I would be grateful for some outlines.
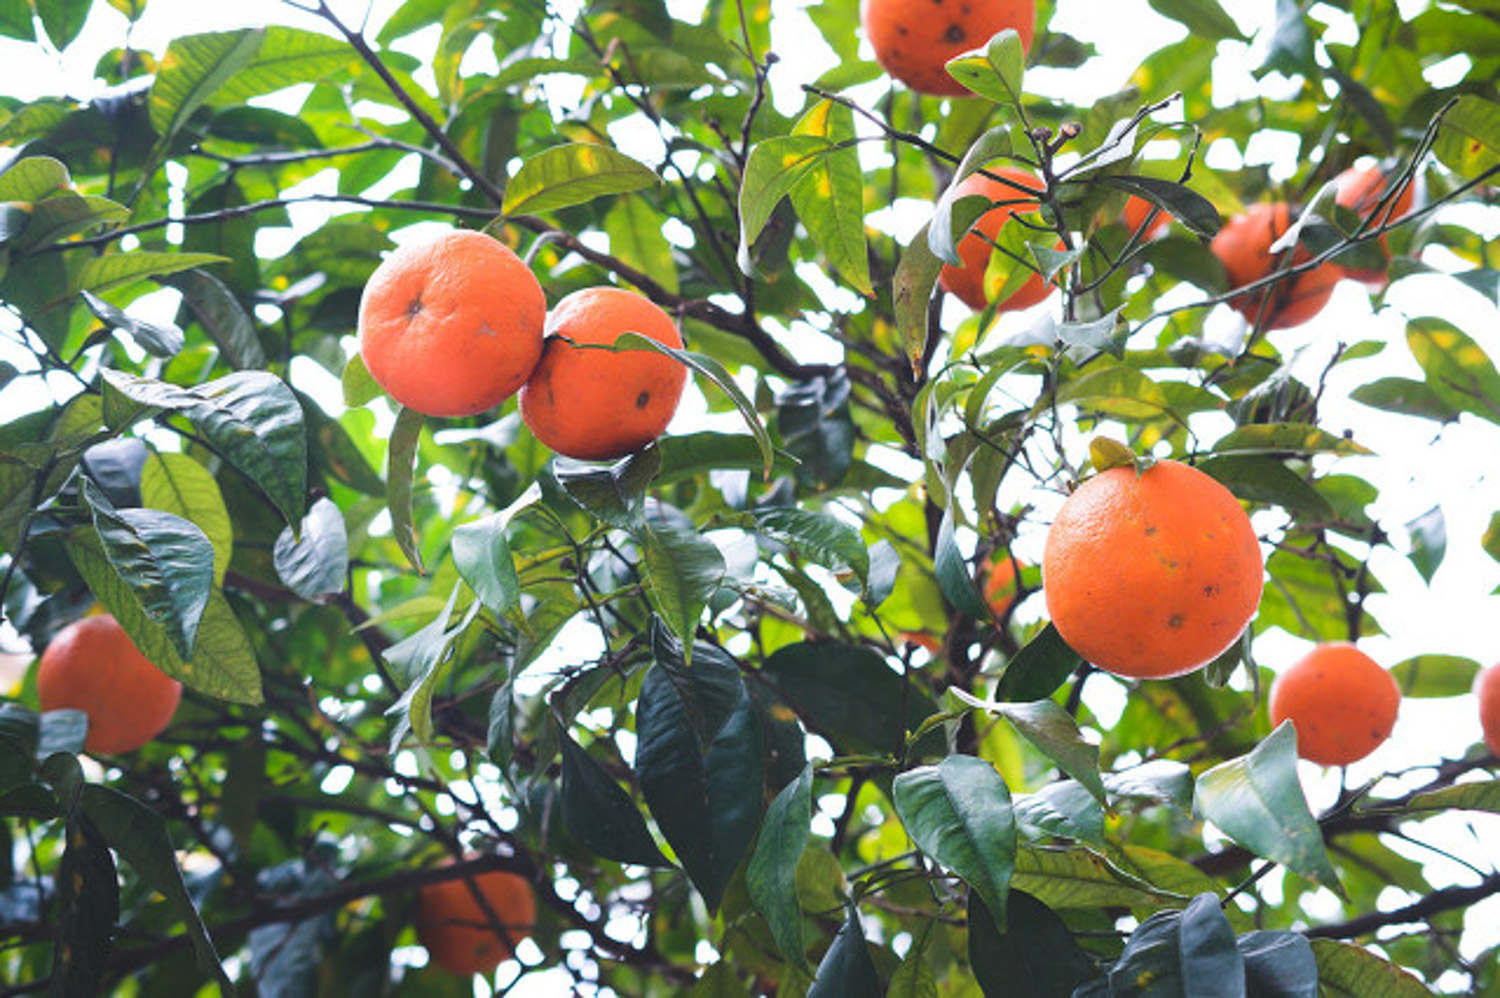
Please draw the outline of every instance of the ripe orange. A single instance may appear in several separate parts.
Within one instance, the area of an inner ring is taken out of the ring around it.
[[[1003,619],[1015,603],[1018,593],[1016,563],[1005,550],[1000,550],[994,557],[985,573],[982,589],[985,601],[997,619]]]
[[[1485,743],[1491,752],[1500,755],[1500,663],[1482,670],[1476,678],[1473,689],[1479,703],[1479,714],[1483,730]]]
[[[673,358],[645,349],[610,350],[578,348],[582,344],[613,344],[620,335],[631,331],[676,349],[684,344],[670,317],[651,301],[634,292],[606,286],[582,289],[562,298],[547,316],[543,356],[518,396],[522,419],[540,441],[558,453],[579,459],[600,460],[622,457],[640,449],[663,433],[675,412],[686,381],[686,368]]]
[[[85,711],[89,718],[84,750],[92,754],[116,754],[136,750],[166,729],[180,701],[181,685],[163,673],[140,652],[112,615],[102,614],[85,617],[63,628],[53,637],[41,655],[35,682],[42,711],[69,708]]]
[[[1350,167],[1334,179],[1338,187],[1336,203],[1353,211],[1362,218],[1372,214],[1387,194],[1388,178],[1379,167],[1372,166],[1364,169]],[[1410,211],[1414,202],[1414,185],[1408,182],[1401,190],[1390,207],[1375,220],[1376,225],[1401,217]],[[1346,268],[1347,276],[1378,289],[1385,281],[1384,270]],[[1389,260],[1389,253],[1386,235],[1380,235],[1379,242]]]
[[[936,635],[926,631],[901,631],[898,636],[902,641],[921,647],[934,656],[941,652],[942,642]]]
[[[1326,766],[1345,765],[1366,757],[1388,737],[1396,720],[1401,694],[1393,675],[1347,641],[1320,644],[1275,680],[1270,693],[1269,710],[1272,727],[1290,718],[1297,730],[1298,756]]]
[[[1256,204],[1228,220],[1211,241],[1210,247],[1227,272],[1231,287],[1237,287],[1265,277],[1278,265],[1281,254],[1272,255],[1268,249],[1290,226],[1290,207],[1284,202]],[[1306,273],[1239,296],[1229,303],[1252,323],[1261,311],[1261,301],[1265,296],[1264,327],[1270,329],[1288,328],[1308,321],[1326,305],[1343,270],[1338,264],[1328,262]],[[1293,263],[1306,262],[1312,255],[1299,245],[1292,253]]]
[[[1122,214],[1122,223],[1132,233],[1139,231],[1145,224],[1152,210],[1157,207],[1154,203],[1145,198],[1132,194],[1126,202]],[[1158,210],[1156,218],[1148,231],[1142,233],[1141,242],[1152,240],[1164,233],[1170,224],[1171,215],[1164,210]]]
[[[993,35],[1009,27],[1017,31],[1024,49],[1030,50],[1035,22],[1035,0],[862,0],[860,10],[862,27],[875,52],[877,62],[893,77],[921,93],[951,96],[966,96],[970,93],[947,73],[945,63],[962,53],[984,46]]]
[[[983,310],[988,303],[984,285],[984,278],[992,250],[992,245],[1005,223],[1015,214],[1027,215],[1035,211],[1034,205],[1025,203],[1001,204],[982,214],[972,230],[962,237],[957,247],[962,266],[943,265],[938,284],[946,291],[953,294],[976,311]],[[976,172],[961,181],[954,192],[954,198],[979,194],[993,202],[1019,202],[1027,196],[1013,187]],[[1033,273],[1021,286],[997,306],[998,311],[1010,311],[1031,307],[1046,298],[1050,290],[1039,274]],[[1034,175],[1025,170],[1012,167],[998,167],[990,171],[1030,190],[1041,191],[1043,186]]]
[[[378,266],[364,288],[357,318],[361,354],[370,375],[397,403],[426,415],[444,417],[475,415],[493,408],[521,388],[541,356],[546,304],[541,287],[527,266],[508,247],[477,231],[454,231],[427,242],[399,247]]]
[[[1261,594],[1263,565],[1259,544],[1244,510],[1226,488],[1203,472],[1175,461],[1160,461],[1140,474],[1131,466],[1114,467],[1083,483],[1064,503],[1051,526],[1044,549],[1043,576],[1046,603],[1053,623],[1065,641],[1085,659],[1102,669],[1135,679],[1182,675],[1213,660],[1237,639],[1255,612]]]
[[[488,917],[474,897],[467,879],[457,878],[423,886],[418,893],[417,930],[418,938],[435,964],[457,975],[488,974],[513,953],[511,947],[492,927]],[[504,871],[489,871],[473,875],[472,880],[513,943],[517,944],[530,936],[536,921],[535,899],[529,883],[519,875]],[[451,865],[451,859],[441,865]]]

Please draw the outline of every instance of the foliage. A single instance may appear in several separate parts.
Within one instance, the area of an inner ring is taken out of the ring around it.
[[[1500,381],[1482,331],[1411,315],[1399,341],[1241,323],[1207,241],[1225,217],[1271,195],[1308,206],[1265,288],[1329,261],[1389,263],[1389,283],[1428,276],[1496,298],[1500,277],[1484,221],[1500,159],[1492,4],[1397,5],[1384,0],[1263,4],[1253,25],[1208,0],[1151,0],[1186,36],[1140,56],[1128,88],[1081,107],[1047,92],[1047,70],[1088,73],[1093,47],[1055,29],[1045,0],[1029,56],[1010,32],[951,64],[973,98],[917,98],[859,57],[854,3],[812,5],[807,14],[839,65],[789,94],[770,50],[770,0],[707,1],[692,20],[657,0],[560,5],[409,0],[364,26],[318,1],[291,25],[182,36],[157,55],[130,49],[124,23],[150,14],[147,0],[0,2],[0,35],[61,50],[97,15],[124,40],[98,64],[101,96],[3,100],[0,252],[8,357],[0,367],[0,542],[4,619],[35,648],[97,602],[188,692],[172,727],[137,754],[92,762],[76,711],[37,715],[30,684],[0,706],[2,993],[468,995],[414,948],[413,893],[422,884],[492,868],[525,875],[538,893],[538,926],[499,979],[634,995],[1358,994],[1373,997],[1498,987],[1494,958],[1465,962],[1462,910],[1500,892],[1494,866],[1456,885],[1401,852],[1458,810],[1500,810],[1485,749],[1443,760],[1414,745],[1420,780],[1352,786],[1321,808],[1302,792],[1291,728],[1269,731],[1260,638],[1353,639],[1382,633],[1365,600],[1385,590],[1371,562],[1399,550],[1427,582],[1462,537],[1436,508],[1408,522],[1389,519],[1367,474],[1381,442],[1326,418],[1336,366],[1361,363],[1353,401],[1432,432],[1500,423]],[[358,360],[353,337],[362,282],[415,223],[482,227],[524,255],[552,301],[598,283],[639,289],[679,322],[696,391],[669,436],[608,467],[554,459],[506,406],[482,417],[440,421],[393,409]],[[1083,663],[1041,616],[1035,553],[1062,494],[1094,469],[1170,456],[1211,472],[1253,510],[1270,574],[1252,633],[1201,674],[1127,686]],[[1062,285],[1046,305],[995,324],[934,292],[939,271],[985,204],[945,195],[961,177],[1007,161],[1042,177],[1039,221],[1002,230],[988,276],[999,300],[1035,271]],[[1408,216],[1358,218],[1318,192],[1362,156],[1426,190]],[[1478,665],[1436,649],[1395,671],[1407,697],[1463,695]],[[1214,92],[1215,52],[1254,33],[1263,93]],[[975,579],[999,552],[1017,552],[1023,603],[996,620]],[[1296,142],[1293,176],[1244,162],[1251,139],[1270,132]],[[1157,241],[1118,222],[1127,195],[1143,196],[1178,223]],[[1462,54],[1465,75],[1438,86],[1425,71]],[[1114,723],[1099,691],[1129,694]]]

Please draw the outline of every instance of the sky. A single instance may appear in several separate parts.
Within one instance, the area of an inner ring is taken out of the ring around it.
[[[1406,318],[1437,314],[1472,334],[1493,358],[1500,358],[1500,332],[1495,303],[1440,277],[1413,277],[1391,288],[1386,307],[1375,314],[1365,293],[1353,282],[1341,282],[1330,305],[1310,324],[1271,336],[1284,351],[1306,341],[1296,369],[1302,380],[1315,383],[1336,344],[1376,338],[1390,344],[1378,357],[1334,367],[1320,413],[1332,429],[1347,427],[1379,456],[1341,460],[1337,468],[1364,476],[1382,490],[1370,513],[1396,537],[1397,550],[1377,550],[1372,566],[1390,593],[1371,597],[1368,607],[1388,633],[1361,646],[1386,666],[1423,652],[1462,655],[1489,665],[1497,660],[1494,620],[1500,566],[1480,549],[1479,539],[1500,499],[1494,455],[1500,454],[1500,428],[1468,417],[1446,428],[1340,401],[1350,388],[1377,375],[1422,376],[1402,343]],[[1185,35],[1183,27],[1156,14],[1144,0],[1059,0],[1053,27],[1095,44],[1101,53],[1082,73],[1040,69],[1028,75],[1028,89],[1082,104],[1118,89],[1146,53]],[[63,54],[45,53],[38,47],[0,40],[0,92],[25,98],[59,93],[86,99],[102,89],[91,73],[100,53],[121,43],[127,22],[113,9],[97,3],[81,36]],[[1479,735],[1472,698],[1405,701],[1395,734],[1375,755],[1349,769],[1349,781],[1462,753]],[[131,44],[161,54],[168,39],[185,33],[276,21],[318,29],[318,20],[274,0],[216,3],[199,0],[149,0],[143,18],[131,31]],[[772,45],[782,58],[771,76],[772,100],[788,114],[802,106],[799,88],[834,62],[797,0],[774,0]],[[1429,585],[1407,561],[1401,526],[1440,503],[1448,529],[1448,555]],[[1429,821],[1430,838],[1466,855],[1494,855],[1475,844],[1500,831],[1500,816],[1461,815]],[[1215,87],[1224,94],[1243,93],[1258,85],[1248,74],[1265,41],[1221,43],[1214,69]],[[1492,898],[1469,912],[1465,956],[1500,941],[1500,898]],[[1269,163],[1278,180],[1293,173],[1293,137],[1264,133],[1251,142],[1246,161]],[[1257,640],[1255,653],[1261,663],[1284,669],[1310,645],[1274,631]],[[1248,35],[1271,23],[1273,0],[1221,0]],[[1107,680],[1089,685],[1088,705],[1106,725],[1124,708],[1124,688]],[[341,405],[336,381],[309,365],[293,371],[293,379],[336,413]],[[904,240],[924,221],[927,207],[913,202],[873,220]],[[837,359],[837,346],[811,329],[792,329],[799,356],[809,360]],[[1304,763],[1303,781],[1315,808],[1338,792],[1336,776]],[[274,255],[321,221],[323,212],[313,208],[293,218],[297,225],[259,248]],[[1433,876],[1467,883],[1473,876],[1449,861],[1392,844],[1421,862],[1434,864]],[[1004,317],[998,335],[1024,327],[1057,304],[1056,296],[1035,309]],[[700,397],[687,402],[673,427],[699,429],[708,415]],[[652,161],[649,135],[614,134],[624,150]],[[1351,30],[1341,13],[1322,5],[1313,15],[1330,23],[1331,40]],[[358,23],[366,12],[364,0],[339,0],[331,5],[349,22]],[[1238,319],[1220,309],[1208,330],[1227,339],[1236,334]],[[1238,154],[1216,146],[1207,150],[1206,166],[1241,166]],[[546,994],[556,981],[536,974],[511,994]],[[1493,237],[1500,229],[1496,216],[1470,212],[1464,219]],[[673,13],[692,18],[701,0],[668,0]],[[378,25],[397,2],[374,0],[369,23]],[[1040,536],[1016,553],[1033,564],[1040,562]],[[1041,600],[1034,597],[1020,611],[1023,620],[1042,616]],[[417,54],[435,41],[430,31],[406,43]],[[170,316],[174,292],[154,304]],[[1402,0],[1403,13],[1424,7],[1422,0]],[[950,300],[947,322],[962,316],[961,306]],[[1426,259],[1441,269],[1451,263],[1437,252]],[[1044,520],[1062,498],[1042,502]],[[471,68],[483,69],[485,58],[477,54]],[[1389,907],[1410,900],[1393,893]]]

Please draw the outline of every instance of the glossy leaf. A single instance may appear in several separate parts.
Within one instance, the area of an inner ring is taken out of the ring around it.
[[[149,95],[150,122],[161,142],[167,142],[215,91],[252,61],[265,35],[264,29],[246,28],[235,31],[206,33],[176,38],[168,45]]]
[[[746,882],[752,902],[766,919],[779,950],[788,961],[802,965],[806,959],[802,936],[802,917],[796,891],[795,875],[797,864],[810,837],[812,769],[807,765],[797,778],[783,787],[768,807],[762,823],[757,844],[746,869]]]
[[[1013,797],[1015,817],[1022,836],[1030,840],[1056,835],[1103,846],[1104,818],[1102,806],[1083,785],[1074,780],[1064,780],[1048,784],[1034,793]]]
[[[1069,775],[1079,782],[1102,805],[1105,800],[1105,790],[1099,774],[1099,749],[1086,741],[1072,716],[1054,701],[1045,698],[1026,703],[987,701],[950,687],[951,694],[967,705],[1004,717],[1025,738]]]
[[[154,453],[147,456],[140,474],[141,505],[177,515],[194,523],[204,534],[213,547],[213,580],[215,585],[221,585],[230,560],[233,546],[233,525],[216,480],[202,464],[184,454]]]
[[[652,839],[639,811],[626,793],[593,758],[564,731],[558,733],[562,759],[561,778],[562,785],[561,798],[562,818],[570,836],[586,848],[607,859],[649,866],[669,866]]]
[[[1091,959],[1075,942],[1066,924],[1052,910],[1024,891],[1012,890],[1008,896],[1006,927],[1002,932],[980,896],[971,894],[968,905],[968,952],[974,975],[986,998],[1070,998],[1075,988],[1098,973]]]
[[[264,368],[267,362],[252,318],[225,284],[212,274],[200,269],[188,269],[175,273],[155,275],[155,281],[182,292],[184,305],[223,353],[230,366],[240,370]]]
[[[392,530],[398,545],[412,566],[419,574],[424,572],[414,520],[413,502],[414,464],[418,443],[426,418],[416,411],[402,407],[399,411],[390,438],[386,479],[387,483],[386,498],[392,521]]]
[[[596,144],[569,143],[549,148],[525,160],[506,186],[503,212],[507,215],[543,213],[583,203],[603,195],[627,193],[655,186],[661,179],[648,167],[610,147]]]
[[[792,204],[800,219],[828,260],[853,288],[868,297],[873,297],[865,232],[863,175],[854,139],[853,112],[844,105],[825,99],[814,105],[794,124],[793,135],[816,135],[826,140],[829,146],[827,153],[812,159],[812,167],[798,178],[789,191]]]
[[[52,985],[54,995],[80,995],[101,993],[119,914],[120,894],[114,858],[108,847],[87,819],[76,817],[68,823],[65,833],[67,843],[57,870],[56,919],[53,938]]]
[[[655,477],[661,462],[659,450],[653,446],[618,461],[607,467],[560,458],[554,461],[552,473],[568,496],[583,509],[602,522],[619,529],[631,531],[641,528],[646,491]]]
[[[100,320],[116,329],[126,331],[142,349],[158,357],[169,358],[176,354],[183,346],[184,338],[182,330],[171,324],[156,324],[130,317],[124,312],[90,292],[85,291],[82,295],[85,304]]]
[[[1318,968],[1312,947],[1307,938],[1299,933],[1286,931],[1252,931],[1239,936],[1235,942],[1244,962],[1247,992],[1255,998],[1318,998]]]
[[[880,982],[866,942],[857,909],[850,905],[847,919],[837,933],[819,965],[806,998],[881,998]]]
[[[278,577],[294,592],[305,599],[316,602],[326,601],[345,590],[349,563],[349,543],[343,514],[330,499],[323,497],[316,501],[302,520],[300,535],[295,537],[290,526],[284,528],[278,536],[273,551],[273,560]]]
[[[497,614],[508,614],[519,604],[520,585],[506,531],[509,524],[518,513],[537,502],[542,494],[539,484],[533,483],[507,507],[485,518],[460,525],[454,530],[451,544],[455,567],[485,605]]]
[[[695,531],[664,525],[652,525],[644,528],[639,535],[648,596],[657,612],[673,633],[690,647],[703,611],[723,580],[726,566],[718,548]]]
[[[1048,697],[1083,663],[1083,659],[1064,642],[1054,626],[1049,623],[1011,658],[995,688],[994,699],[1015,702],[1032,702]]]

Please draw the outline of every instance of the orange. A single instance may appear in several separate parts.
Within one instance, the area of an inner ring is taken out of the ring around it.
[[[1228,220],[1211,241],[1210,249],[1225,267],[1232,288],[1264,278],[1278,266],[1282,254],[1270,254],[1270,246],[1290,227],[1291,209],[1285,202],[1256,204]],[[1263,325],[1269,329],[1287,328],[1298,325],[1314,317],[1326,304],[1343,270],[1339,265],[1329,262],[1303,274],[1283,280],[1232,299],[1229,304],[1253,323],[1261,312],[1261,299],[1266,298]],[[1312,255],[1299,245],[1292,253],[1292,263],[1304,263]]]
[[[940,639],[932,633],[924,631],[901,631],[898,636],[903,642],[918,646],[926,650],[932,655],[936,656],[941,652],[942,644]]]
[[[116,754],[136,750],[160,734],[171,720],[181,698],[181,685],[163,673],[140,652],[112,615],[102,614],[85,617],[63,628],[54,636],[41,654],[36,681],[41,710],[46,711],[68,708],[84,711],[89,717],[84,749],[91,754]]]
[[[1021,202],[997,205],[979,217],[972,230],[963,236],[957,247],[962,266],[945,264],[939,276],[939,285],[976,311],[984,310],[988,302],[983,283],[994,242],[1005,223],[1015,214],[1030,214],[1036,210],[1034,204],[1022,201],[1027,195],[1013,187],[976,172],[960,182],[953,193],[954,198],[972,195],[982,196],[993,202]],[[1020,310],[1036,304],[1046,298],[1050,290],[1039,274],[1033,273],[1021,286],[997,306],[998,311]],[[1000,166],[989,171],[1028,189],[1040,192],[1043,186],[1034,175],[1024,169]]]
[[[1483,670],[1477,675],[1473,689],[1479,703],[1479,713],[1486,745],[1493,754],[1500,755],[1500,663]]]
[[[1062,505],[1048,533],[1042,569],[1046,603],[1053,623],[1065,641],[1086,660],[1105,670],[1135,679],[1182,675],[1213,660],[1238,638],[1255,612],[1261,594],[1263,565],[1259,544],[1245,512],[1231,493],[1207,474],[1184,464],[1164,459],[1138,475],[1133,466],[1114,467],[1083,483]]]
[[[539,284],[527,266],[508,247],[477,231],[454,231],[430,241],[400,247],[379,265],[364,288],[357,316],[361,357],[372,378],[398,403],[423,414],[441,417],[469,416],[487,411],[515,393],[528,378],[541,355],[546,302]]]
[[[1364,169],[1352,167],[1339,174],[1334,180],[1338,186],[1336,202],[1363,218],[1373,214],[1388,192],[1386,174],[1378,167],[1372,166]],[[1371,224],[1378,226],[1392,219],[1400,218],[1411,210],[1414,202],[1414,185],[1408,182],[1401,190],[1392,204]],[[1383,269],[1359,269],[1345,267],[1346,276],[1377,288],[1384,285],[1385,274]],[[1378,239],[1389,260],[1387,238],[1383,233]]]
[[[562,298],[547,316],[543,356],[518,396],[522,419],[540,441],[558,453],[577,459],[611,460],[635,452],[661,435],[673,417],[686,381],[686,368],[675,359],[642,347],[616,351],[578,347],[585,344],[611,345],[625,332],[634,332],[675,349],[684,344],[670,317],[651,301],[632,291],[606,286],[582,289]]]
[[[529,882],[519,875],[504,871],[487,871],[473,875],[472,879],[456,878],[426,885],[419,889],[417,911],[417,936],[434,963],[452,973],[464,976],[489,973],[512,954],[512,947],[491,926],[491,922],[471,891],[470,882],[476,887],[509,937],[510,944],[517,944],[531,935],[536,919],[535,899]],[[441,865],[452,865],[450,859]]]
[[[993,35],[1009,27],[1017,31],[1024,50],[1031,48],[1035,19],[1035,0],[862,0],[860,10],[862,27],[875,52],[877,62],[893,77],[921,93],[951,96],[967,96],[971,93],[948,74],[945,65],[949,60],[968,51],[985,46]]]
[[[1268,708],[1273,728],[1289,718],[1296,727],[1299,757],[1327,766],[1345,765],[1366,757],[1388,737],[1396,720],[1401,696],[1396,679],[1385,669],[1349,642],[1331,642],[1319,645],[1273,681]]]
[[[985,601],[997,619],[1003,619],[1011,609],[1016,601],[1018,592],[1016,562],[1003,550],[996,554],[985,573],[982,589]]]
[[[1147,199],[1136,195],[1131,195],[1126,202],[1122,214],[1123,225],[1132,233],[1141,230],[1150,214],[1157,206]],[[1171,221],[1170,213],[1158,209],[1156,218],[1148,231],[1141,233],[1141,241],[1148,241],[1156,238],[1166,231]]]

